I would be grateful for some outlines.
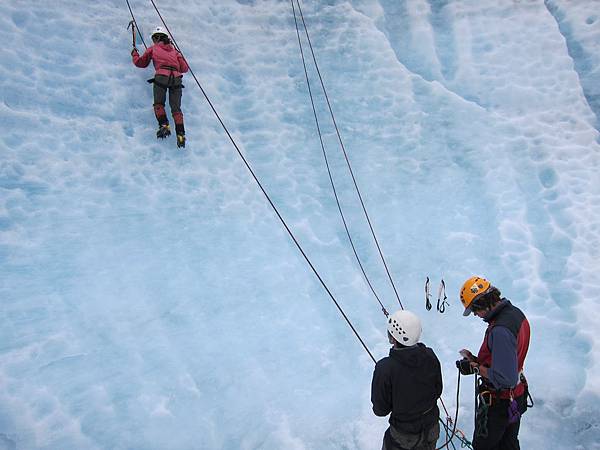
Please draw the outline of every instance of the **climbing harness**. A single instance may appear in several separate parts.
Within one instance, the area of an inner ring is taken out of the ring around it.
[[[513,389],[509,389],[509,399],[500,398],[500,393],[505,391],[500,391],[490,388],[488,383],[481,377],[477,377],[475,387],[475,435],[479,438],[485,439],[489,436],[488,423],[488,412],[490,408],[500,402],[500,405],[507,404],[507,416],[509,424],[517,423],[521,416],[517,401],[513,394]],[[531,399],[531,406],[533,406],[533,401],[529,393],[524,375],[520,373],[520,382],[525,383],[526,389],[524,395],[525,395],[526,407],[530,407],[528,400]]]
[[[438,289],[437,304],[437,308],[438,312],[443,313],[445,312],[445,307],[450,305],[447,301],[446,288],[445,283],[443,279],[441,279],[440,285]]]
[[[391,285],[399,304],[402,310],[404,308],[382,251],[364,202],[363,197],[359,188],[335,118],[331,104],[316,58],[305,19],[304,18],[299,0],[290,0],[292,8],[300,52],[304,68],[305,75],[320,141],[330,179],[340,214],[350,241],[352,241],[340,204],[335,188],[324,146],[313,97],[308,76],[302,43],[299,30],[295,3],[297,7],[303,26],[305,36],[309,46],[312,58],[328,108],[332,122],[352,180],[366,220]],[[364,270],[353,244],[351,244],[362,271],[371,289],[378,301],[379,299],[372,286]]]
[[[169,75],[166,84],[157,81],[154,77],[146,81],[151,84],[155,84],[165,89],[169,89],[176,90],[185,88],[184,84],[175,84],[175,80],[179,78],[174,76],[174,72],[179,70],[178,68],[168,65],[160,65],[160,69],[170,70]]]
[[[489,434],[488,425],[488,413],[490,408],[495,407],[505,407],[509,425],[518,422],[522,414],[519,408],[519,404],[517,400],[514,396],[513,389],[501,390],[494,390],[487,381],[480,376],[476,376],[475,383],[475,436],[483,439],[487,438]],[[533,398],[530,395],[527,381],[522,371],[519,375],[519,383],[521,383],[526,387],[522,395],[525,400],[525,410],[534,406]],[[508,391],[508,398],[503,397]]]
[[[167,84],[159,82],[154,78],[149,79],[146,81],[150,84],[155,84],[165,89],[171,89],[176,90],[181,89],[185,87],[183,84],[179,85],[175,85],[173,84],[174,80],[174,78],[171,73],[168,79],[168,80]]]

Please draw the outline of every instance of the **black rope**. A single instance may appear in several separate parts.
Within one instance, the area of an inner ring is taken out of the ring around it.
[[[453,426],[452,433],[451,431],[450,436],[442,446],[436,448],[436,450],[440,450],[443,448],[448,446],[456,436],[457,424],[459,408],[460,389],[460,385],[461,375],[459,370],[458,377],[456,395],[456,411]],[[472,448],[470,443],[464,438],[459,436],[459,440],[461,441],[463,447],[467,447]],[[448,430],[441,418],[438,419],[446,429],[446,431]]]
[[[295,9],[294,0],[290,0],[293,9],[294,19],[298,41],[307,85],[319,139],[329,178],[337,206],[339,212],[350,244],[358,264],[367,283],[386,317],[389,315],[388,312],[382,303],[369,278],[364,268],[353,241],[339,199],[333,178],[324,144],[313,96],[306,65],[303,48],[301,41]]]
[[[142,41],[143,44],[146,49],[147,49],[145,42],[138,26],[131,7],[129,1],[130,0],[126,0],[127,5],[130,13],[131,14],[133,23],[135,27],[138,31],[138,35]]]
[[[214,106],[186,59],[156,5],[154,0],[150,0],[160,19],[168,33],[175,47],[182,55],[189,67],[190,74],[191,74],[213,112],[245,165],[289,235],[319,281],[363,347],[373,361],[376,362],[376,360],[355,328],[314,266],[278,210],[239,148]]]
[[[474,400],[475,398],[474,405],[474,429],[476,428],[477,422],[477,417],[478,397],[478,391],[477,374],[474,378]]]
[[[387,265],[370,219],[354,174],[344,145],[341,136],[323,80],[318,65],[305,20],[302,11],[299,0],[296,0],[298,8],[305,32],[315,66],[326,101],[334,127],[350,173],[365,216],[388,277],[401,308],[404,309],[390,272]]]
[[[475,392],[476,390],[475,401],[475,435],[484,439],[488,437],[488,412],[491,401],[492,392],[486,391],[482,391],[482,387],[485,383],[483,377],[479,376],[478,378],[476,375]],[[486,403],[485,394],[488,393],[488,399],[490,400],[490,404]]]

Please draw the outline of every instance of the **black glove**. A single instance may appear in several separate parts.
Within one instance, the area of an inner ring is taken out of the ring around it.
[[[473,368],[471,365],[469,360],[465,358],[462,359],[457,361],[456,360],[456,365],[462,375],[470,375],[474,373],[475,373]]]

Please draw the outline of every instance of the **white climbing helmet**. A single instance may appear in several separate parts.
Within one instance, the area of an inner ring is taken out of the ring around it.
[[[400,310],[388,317],[388,330],[397,342],[405,346],[411,346],[416,344],[420,339],[422,328],[420,319],[412,312],[404,310]]]
[[[167,36],[168,36],[168,34],[164,28],[160,26],[156,26],[158,27],[154,28],[150,36],[151,38],[155,36],[153,35],[161,34]]]

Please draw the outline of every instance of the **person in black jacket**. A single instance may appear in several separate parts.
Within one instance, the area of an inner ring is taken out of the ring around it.
[[[418,342],[422,331],[420,319],[414,314],[408,311],[401,310],[388,317],[388,340],[393,345],[388,356],[377,362],[373,375],[371,391],[371,398],[374,413],[378,416],[384,417],[390,414],[389,427],[385,433],[383,441],[383,450],[434,450],[440,431],[438,420],[439,414],[437,400],[441,395],[443,386],[440,363],[433,350]]]

